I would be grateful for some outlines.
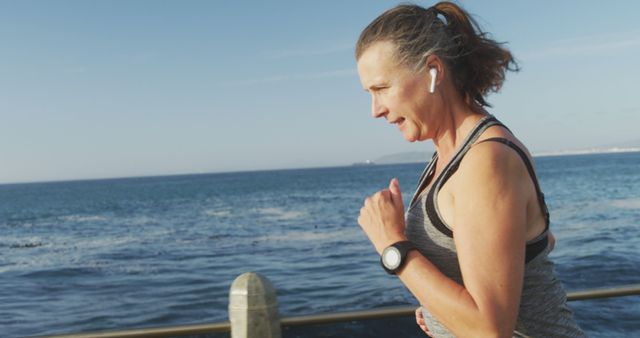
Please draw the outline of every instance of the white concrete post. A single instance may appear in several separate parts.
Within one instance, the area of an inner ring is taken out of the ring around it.
[[[230,291],[229,302],[229,319],[231,326],[231,338],[281,338],[281,332],[276,294],[275,290],[268,279],[256,273],[248,272],[237,277],[232,284]]]

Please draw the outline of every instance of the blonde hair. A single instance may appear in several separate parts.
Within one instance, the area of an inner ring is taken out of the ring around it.
[[[505,71],[510,70],[515,71],[520,70],[511,53],[499,43],[489,38],[487,33],[483,32],[467,12],[454,3],[444,1],[426,9],[416,5],[399,5],[385,12],[369,24],[362,32],[356,45],[356,61],[374,42],[391,41],[396,47],[396,59],[399,64],[419,71],[423,69],[426,58],[434,53],[444,62],[452,77],[455,86],[470,106],[475,102],[481,106],[489,106],[484,97],[490,92],[497,92],[501,87],[505,79]]]

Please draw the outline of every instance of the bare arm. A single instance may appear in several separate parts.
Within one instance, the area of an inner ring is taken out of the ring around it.
[[[455,242],[464,284],[460,285],[443,274],[426,258],[414,250],[408,255],[407,262],[398,275],[402,281],[423,305],[456,336],[491,337],[511,337],[517,319],[524,269],[526,225],[526,185],[520,183],[527,178],[524,166],[518,156],[502,146],[494,144],[483,144],[475,147],[467,154],[458,171],[457,185],[453,186],[454,206]],[[404,220],[397,228],[391,221],[392,217],[378,224],[384,231],[373,231],[361,212],[362,225],[379,252],[387,245],[399,239],[398,232],[388,229],[404,228]],[[388,195],[392,205],[396,194],[392,186],[388,191],[375,195],[371,205],[386,205],[384,201]]]

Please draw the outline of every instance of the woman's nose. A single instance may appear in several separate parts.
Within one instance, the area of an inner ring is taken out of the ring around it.
[[[372,96],[372,115],[374,118],[378,118],[382,117],[386,115],[387,111],[386,107],[374,96]]]

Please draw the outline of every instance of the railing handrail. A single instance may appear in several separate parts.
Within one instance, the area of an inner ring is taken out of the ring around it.
[[[42,336],[38,338],[148,338],[152,337],[156,338],[163,337],[195,335],[200,334],[226,332],[230,332],[230,323],[227,321],[208,324],[200,324],[176,326],[112,331],[94,332],[60,335]],[[360,311],[355,311],[301,316],[285,317],[280,320],[282,326],[298,326],[333,323],[384,318],[413,316],[416,306],[399,306],[397,307],[389,307]],[[593,289],[567,293],[567,301],[589,300],[605,298],[640,295],[640,284],[634,284],[618,287]]]

